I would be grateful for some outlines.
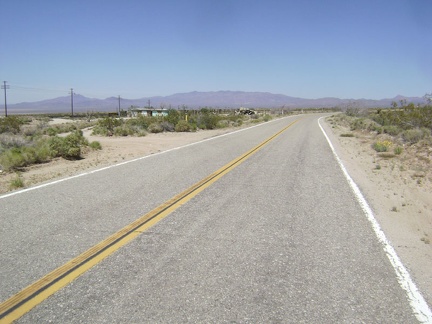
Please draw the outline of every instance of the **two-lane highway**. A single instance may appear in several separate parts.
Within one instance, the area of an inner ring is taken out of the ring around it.
[[[3,314],[24,313],[17,322],[96,323],[109,322],[148,323],[219,322],[258,323],[339,322],[414,323],[418,322],[383,248],[346,180],[318,124],[318,114],[285,118],[203,142],[16,194],[0,197],[0,299],[9,303],[12,296],[19,302],[12,311],[2,307]],[[60,273],[60,268],[87,251],[96,251],[95,246],[126,227],[131,238],[126,245],[117,236],[105,248],[107,257],[91,256],[95,266],[82,270],[70,270],[73,281],[62,288],[51,287],[46,300],[39,279],[50,273]],[[161,210],[165,213],[156,224],[131,227],[127,226],[153,211],[157,221]],[[16,294],[33,283],[40,283],[28,297],[36,306],[32,308]],[[157,208],[168,201],[164,208]]]

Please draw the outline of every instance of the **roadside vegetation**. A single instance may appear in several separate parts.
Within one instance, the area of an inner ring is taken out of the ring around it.
[[[72,160],[81,158],[83,150],[87,149],[100,149],[100,144],[96,143],[89,143],[83,135],[82,129],[89,126],[89,122],[80,122],[49,126],[47,118],[38,118],[14,116],[9,116],[4,118],[0,118],[0,170],[3,172],[14,172],[19,171],[28,166],[35,164],[48,162],[53,159],[59,157]],[[58,135],[63,133],[63,137]]]
[[[142,115],[133,118],[119,119],[115,119],[108,117],[99,119],[93,130],[93,135],[112,136],[144,136],[149,133],[174,132],[188,132],[200,130],[207,130],[221,128],[241,126],[247,117],[243,115],[227,114],[222,114],[207,108],[202,108],[201,110],[187,111],[180,111],[172,109],[168,110],[167,116],[160,116],[150,117]],[[256,115],[260,121],[264,121],[263,117]]]
[[[432,151],[432,108],[431,104],[424,106],[418,106],[401,102],[400,105],[393,103],[392,108],[384,109],[348,109],[344,112],[333,116],[329,119],[333,128],[341,128],[341,137],[355,137],[364,142],[369,142],[371,152],[375,152],[375,169],[380,170],[386,165],[393,171],[397,169],[402,172],[407,171],[419,186],[426,181],[432,181],[431,165]]]
[[[29,166],[50,162],[55,159],[79,160],[84,158],[88,152],[102,149],[101,143],[95,141],[91,142],[84,136],[83,131],[100,136],[145,136],[150,133],[173,132],[193,132],[201,130],[209,130],[244,126],[269,121],[276,117],[305,113],[335,111],[326,109],[287,109],[283,107],[279,109],[247,109],[241,110],[204,108],[196,110],[188,110],[186,106],[182,110],[169,109],[166,116],[156,116],[152,117],[141,115],[134,117],[126,116],[126,112],[122,111],[119,117],[116,113],[89,112],[82,114],[77,114],[72,118],[66,114],[26,115],[0,117],[0,173],[16,176],[10,184],[10,188],[17,188],[25,186],[23,174]],[[53,123],[53,119],[61,119],[62,123]]]
[[[40,115],[36,116],[11,116],[0,118],[0,172],[21,172],[26,167],[36,164],[48,162],[56,158],[62,158],[70,160],[77,160],[82,158],[84,151],[102,149],[100,143],[95,141],[90,143],[83,135],[83,129],[92,129],[92,134],[104,136],[144,136],[149,133],[172,132],[191,132],[191,131],[241,126],[245,121],[250,120],[256,122],[269,121],[272,117],[268,114],[249,116],[230,114],[222,114],[207,108],[194,111],[187,111],[169,110],[167,116],[148,117],[142,115],[132,118],[119,118],[105,115],[86,114],[82,116],[77,116],[69,122],[53,125],[48,122],[52,120],[51,116]],[[17,187],[22,184],[19,176],[12,186]],[[70,117],[61,115],[56,117],[70,118]]]

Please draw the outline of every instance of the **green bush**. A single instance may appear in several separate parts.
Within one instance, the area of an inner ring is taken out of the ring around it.
[[[389,148],[392,144],[390,141],[383,140],[385,141],[378,141],[373,144],[373,147],[375,151],[380,152],[387,152]]]
[[[134,135],[135,131],[135,129],[131,126],[127,124],[122,124],[122,125],[115,127],[114,130],[113,135],[118,136],[125,136]]]
[[[403,152],[403,148],[399,146],[398,146],[394,148],[394,153],[397,155],[399,155]]]
[[[164,129],[161,125],[160,123],[153,123],[149,125],[148,130],[149,132],[154,133],[160,133],[164,131]]]
[[[92,131],[92,135],[96,135],[105,136],[114,135],[111,133],[109,133],[108,129],[104,127],[100,126],[96,125],[98,126],[93,127]]]
[[[144,115],[139,115],[138,117],[134,118],[132,118],[126,121],[127,124],[133,126],[146,130],[148,127],[153,121],[152,122],[152,117],[142,116]]]
[[[365,122],[364,118],[356,118],[351,121],[350,126],[351,131],[358,130],[362,130],[367,129],[368,125]]]
[[[96,141],[92,141],[89,145],[89,147],[93,149],[94,150],[101,150],[102,148],[101,144],[99,143],[101,142]]]
[[[2,153],[0,157],[0,164],[2,168],[3,171],[9,171],[15,169],[20,168],[26,165],[24,157],[21,153],[21,150],[18,148],[12,148]]]
[[[123,124],[123,120],[109,117],[105,117],[105,118],[98,120],[98,121],[95,127],[93,129],[91,133],[95,135],[110,136],[114,135],[115,131],[115,128],[120,126]]]
[[[28,146],[14,147],[7,150],[3,152],[0,156],[0,163],[2,170],[7,171],[16,170],[36,163],[40,163],[45,162],[53,157],[52,151],[46,141],[41,141],[32,146]]]
[[[197,123],[198,128],[203,129],[207,129],[211,130],[212,129],[216,129],[217,127],[218,122],[220,119],[219,115],[216,114],[212,112],[208,109],[206,108],[202,108],[198,114]]]
[[[7,116],[9,117],[0,118],[0,133],[11,133],[16,134],[20,132],[21,125],[24,124],[24,121],[18,117],[14,116]]]
[[[168,111],[168,115],[165,118],[165,120],[169,123],[173,125],[173,127],[178,123],[180,119],[180,115],[178,111],[173,109],[169,109]]]
[[[230,126],[230,122],[228,120],[224,119],[220,120],[219,120],[216,127],[219,128],[226,128]]]
[[[184,120],[180,120],[175,127],[175,131],[178,132],[190,132],[192,128],[191,127],[191,126],[188,122]]]
[[[68,159],[77,159],[81,158],[81,146],[87,146],[88,142],[83,136],[82,131],[76,131],[63,138],[57,136],[50,138],[50,147],[55,156],[59,156]]]
[[[383,126],[383,132],[390,135],[395,136],[401,133],[403,130],[399,127],[395,125],[386,125],[388,126]]]
[[[268,122],[268,121],[272,120],[272,116],[268,114],[266,114],[265,116],[264,114],[263,120],[264,122]]]
[[[15,178],[11,180],[9,187],[12,191],[14,189],[23,188],[25,186],[24,181],[21,175],[17,173]]]
[[[48,127],[50,128],[48,128],[43,132],[47,135],[50,136],[54,136],[58,134],[59,133],[58,128]]]
[[[405,141],[410,143],[413,144],[418,142],[430,136],[431,133],[429,129],[425,128],[416,128],[414,129],[410,129],[403,131],[402,136],[402,137]]]

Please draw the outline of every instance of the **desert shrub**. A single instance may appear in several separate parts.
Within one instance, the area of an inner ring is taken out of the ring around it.
[[[165,118],[165,120],[169,123],[173,125],[173,128],[178,123],[180,119],[180,115],[178,111],[173,109],[169,109],[168,111],[168,115]]]
[[[0,133],[11,133],[16,134],[20,132],[21,125],[23,125],[24,121],[18,117],[14,116],[7,116],[9,117],[0,118]]]
[[[370,118],[378,123],[383,126],[393,125],[405,130],[409,129],[426,127],[427,128],[432,128],[432,107],[428,106],[424,107],[416,107],[412,104],[409,104],[398,109],[392,109],[380,110],[370,115]]]
[[[219,120],[217,124],[217,128],[225,128],[230,126],[230,122],[228,120],[224,119],[220,120]]]
[[[350,130],[352,131],[360,129],[363,129],[364,125],[363,124],[363,119],[359,119],[361,118],[357,119],[353,119],[351,122],[350,120]]]
[[[161,125],[160,123],[153,123],[148,126],[148,131],[152,133],[159,133],[164,131],[164,129]]]
[[[30,141],[25,137],[21,135],[16,134],[18,135],[7,133],[2,133],[4,134],[0,134],[0,152],[2,147],[4,149],[15,147],[26,146],[30,144]]]
[[[385,141],[378,141],[373,144],[373,147],[375,151],[380,152],[387,152],[389,148],[392,144],[390,141],[383,140]]]
[[[74,123],[67,123],[52,125],[43,129],[43,133],[50,136],[54,136],[58,134],[73,132],[73,131],[78,130],[89,127],[95,125],[95,123],[93,122],[88,122],[80,121],[82,122]]]
[[[89,145],[89,147],[93,149],[94,150],[101,150],[102,148],[101,144],[99,143],[101,142],[96,141],[92,141]]]
[[[43,133],[43,129],[41,125],[40,124],[38,125],[34,125],[30,126],[22,127],[20,131],[20,134],[24,135],[24,136],[32,138],[32,137],[36,137],[42,134]]]
[[[197,120],[197,127],[201,129],[215,129],[217,128],[217,124],[220,119],[219,115],[212,113],[209,109],[205,108],[202,108],[199,113]]]
[[[152,117],[142,116],[144,115],[139,115],[138,117],[134,118],[132,118],[126,121],[127,124],[133,126],[137,127],[141,129],[145,129],[146,130],[152,122],[153,122]]]
[[[386,125],[388,126],[383,126],[383,132],[390,135],[395,136],[401,133],[402,131],[403,130],[399,127],[395,125]]]
[[[113,133],[111,133],[111,135],[120,136],[125,136],[134,135],[135,133],[135,129],[131,126],[127,124],[122,124],[122,125],[115,127]]]
[[[175,131],[178,132],[190,132],[192,130],[191,126],[188,122],[184,120],[180,120],[176,125],[175,127]]]
[[[403,148],[400,146],[398,146],[394,148],[394,152],[396,155],[400,155],[403,151]]]
[[[267,122],[273,119],[273,117],[271,115],[267,114],[263,116],[263,121],[266,122]]]
[[[2,170],[7,171],[15,170],[37,163],[45,162],[52,158],[52,152],[48,144],[44,141],[40,141],[32,146],[28,146],[14,147],[7,150],[3,152],[0,156],[0,163]]]
[[[147,135],[148,133],[145,129],[137,128],[135,129],[134,130],[134,136],[142,137]]]
[[[58,128],[51,127],[47,127],[49,128],[45,129],[44,133],[49,136],[54,136],[58,134],[59,132],[58,133]]]
[[[92,130],[92,134],[97,135],[107,136],[111,136],[114,134],[114,130],[115,128],[120,126],[123,124],[123,120],[109,117],[105,117],[107,118],[99,119],[96,125]]]
[[[57,136],[51,138],[49,143],[51,149],[54,154],[54,156],[58,156],[62,157],[66,159],[79,159],[81,156],[81,146],[85,146],[88,145],[88,141],[83,137],[82,131],[76,131],[63,138]]]
[[[9,171],[15,169],[20,168],[26,165],[24,156],[20,153],[22,153],[20,149],[18,148],[13,148],[4,152],[0,157],[0,164],[1,166],[3,171]]]
[[[345,112],[347,116],[357,117],[358,116],[360,112],[360,108],[356,107],[348,107]]]
[[[22,174],[17,173],[15,178],[10,181],[9,187],[12,191],[14,189],[23,188],[25,186],[24,181],[21,175]]]
[[[234,127],[238,127],[242,125],[243,123],[243,119],[241,118],[237,119],[231,121],[231,125]]]
[[[169,132],[173,132],[175,130],[175,126],[173,125],[176,125],[172,123],[167,121],[164,121],[160,123],[160,125],[163,129],[165,131]]]
[[[109,136],[113,135],[114,134],[110,133],[108,129],[100,126],[95,126],[92,130],[92,135]]]
[[[54,157],[54,156],[48,141],[46,140],[41,139],[35,146],[35,150],[36,158],[35,163],[40,163],[48,161]]]
[[[384,131],[384,127],[379,124],[376,122],[372,120],[370,120],[367,126],[367,130],[373,132],[377,132],[375,133],[382,134]]]
[[[409,129],[402,132],[402,136],[403,140],[412,144],[416,143],[430,136],[431,133],[429,129],[425,128],[416,128],[414,129]]]

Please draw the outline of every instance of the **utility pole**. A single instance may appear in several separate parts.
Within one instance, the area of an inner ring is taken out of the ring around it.
[[[1,88],[4,89],[4,99],[5,105],[4,103],[5,109],[5,117],[9,116],[8,115],[7,112],[7,89],[8,89],[11,87],[5,83],[7,83],[7,81],[3,81],[3,86],[2,84]]]
[[[120,117],[120,102],[121,98],[119,94],[118,99],[118,117]]]
[[[71,114],[72,118],[74,117],[73,106],[73,94],[74,96],[73,88],[70,89],[71,99]]]

